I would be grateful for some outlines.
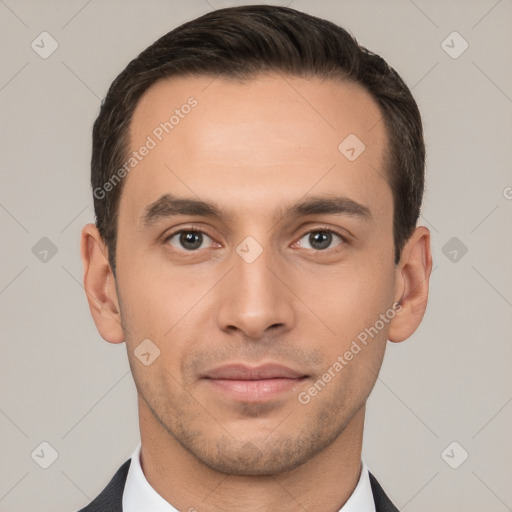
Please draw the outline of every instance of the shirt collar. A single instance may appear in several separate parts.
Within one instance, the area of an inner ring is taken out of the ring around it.
[[[122,508],[123,512],[138,512],[142,511],[151,512],[179,512],[152,488],[147,480],[142,470],[140,460],[141,442],[140,442],[132,455],[122,499]]]
[[[154,490],[147,480],[142,470],[140,459],[141,444],[140,441],[132,455],[122,499],[123,512],[139,512],[143,510],[150,512],[179,512],[175,508]],[[375,506],[369,476],[369,470],[363,460],[359,481],[353,492],[347,501],[338,512],[375,512]]]

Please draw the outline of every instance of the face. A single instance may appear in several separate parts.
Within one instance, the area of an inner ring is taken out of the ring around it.
[[[394,305],[401,297],[394,260],[392,193],[382,171],[387,139],[378,106],[367,92],[353,84],[268,74],[240,83],[206,77],[184,77],[161,81],[148,90],[136,107],[131,126],[130,147],[133,152],[145,145],[150,148],[124,179],[119,208],[117,248],[116,291],[124,337],[145,423],[162,426],[186,450],[209,467],[232,474],[273,474],[298,467],[334,442],[365,403],[381,365]],[[356,151],[340,152],[339,145],[352,133],[366,146],[361,155]],[[137,347],[146,339],[145,349],[147,366],[136,357]]]

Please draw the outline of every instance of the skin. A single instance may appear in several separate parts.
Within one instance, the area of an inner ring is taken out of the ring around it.
[[[352,493],[359,479],[365,405],[381,366],[387,340],[400,343],[416,330],[425,312],[432,263],[429,230],[418,226],[404,248],[399,265],[394,265],[392,194],[382,167],[388,140],[377,103],[361,87],[348,83],[266,74],[241,83],[210,77],[179,77],[158,82],[145,93],[136,109],[131,125],[130,146],[135,151],[159,124],[192,95],[199,103],[125,179],[119,207],[116,276],[108,265],[108,252],[94,224],[85,225],[82,234],[84,283],[94,321],[101,336],[110,343],[125,342],[138,395],[143,471],[152,487],[179,510],[338,511]],[[254,366],[269,362],[281,363],[308,376],[295,387],[269,400],[250,402],[234,400],[209,385],[201,376],[214,367],[233,362]],[[402,310],[306,405],[297,400],[299,392],[309,389],[350,347],[353,340],[401,299]],[[147,227],[143,221],[145,209],[165,194],[214,202],[226,217],[222,219],[193,215],[160,217]],[[288,207],[306,198],[344,196],[370,209],[370,221],[347,213],[282,217]],[[198,249],[188,250],[170,235],[193,226],[207,234]],[[367,149],[352,163],[337,148],[348,134],[356,134]],[[148,338],[160,349],[160,356],[147,367],[133,353],[141,341]],[[248,264],[235,249],[249,235],[263,248],[259,258]],[[327,229],[336,232],[328,249],[318,249],[308,235]]]

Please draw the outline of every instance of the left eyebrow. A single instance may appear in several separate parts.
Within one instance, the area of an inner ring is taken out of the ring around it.
[[[311,197],[303,201],[297,203],[283,213],[280,220],[283,220],[292,217],[298,217],[312,215],[346,215],[360,218],[362,220],[369,222],[373,219],[370,209],[366,206],[359,203],[347,197],[339,196],[320,196],[316,197]]]

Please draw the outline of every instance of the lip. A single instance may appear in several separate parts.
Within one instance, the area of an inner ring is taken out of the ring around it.
[[[276,364],[268,364],[252,367],[241,364],[229,364],[208,371],[203,377],[204,382],[212,389],[232,399],[247,402],[262,402],[274,399],[294,389],[308,376],[291,368]]]
[[[278,379],[297,379],[306,376],[305,374],[285,366],[277,364],[268,363],[260,366],[252,367],[241,364],[230,364],[215,368],[206,372],[202,378],[230,380],[244,380],[248,381],[253,380]]]

